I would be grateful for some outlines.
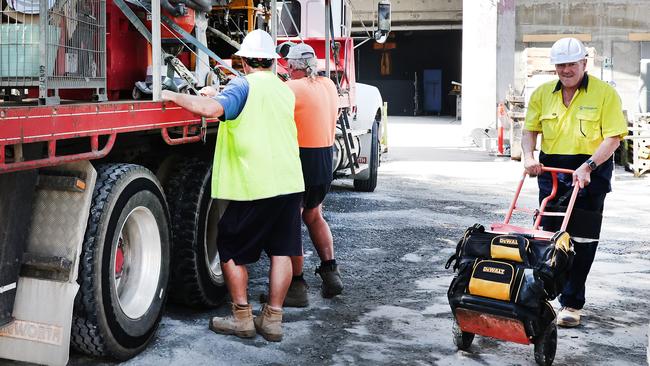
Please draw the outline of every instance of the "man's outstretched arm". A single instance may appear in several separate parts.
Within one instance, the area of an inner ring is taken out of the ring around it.
[[[193,113],[203,117],[214,118],[221,117],[224,113],[224,108],[218,101],[212,98],[204,96],[198,96],[181,93],[177,93],[167,90],[163,90],[161,94],[161,100],[166,101],[174,102],[174,103]]]

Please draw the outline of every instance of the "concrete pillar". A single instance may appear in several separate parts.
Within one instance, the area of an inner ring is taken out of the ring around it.
[[[481,145],[486,129],[494,129],[496,121],[496,107],[499,101],[503,100],[509,84],[513,83],[514,75],[515,7],[514,0],[463,0],[463,7],[462,96],[462,117],[463,133],[474,140],[475,144]]]
[[[497,76],[497,87],[496,91],[497,99],[497,103],[505,101],[508,89],[514,82],[514,73],[515,67],[514,63],[516,27],[515,18],[515,0],[500,0],[498,4],[497,19]]]

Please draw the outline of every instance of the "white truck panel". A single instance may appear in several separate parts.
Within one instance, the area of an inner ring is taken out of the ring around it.
[[[356,101],[357,107],[356,112],[356,116],[351,123],[353,129],[370,129],[375,119],[377,112],[381,110],[383,102],[381,95],[378,88],[371,85],[360,83],[356,83],[357,88]]]
[[[370,162],[370,156],[372,143],[372,139],[371,131],[372,127],[375,122],[377,114],[381,109],[383,103],[381,95],[378,89],[374,86],[361,83],[356,83],[357,89],[356,100],[357,106],[356,113],[356,117],[350,122],[351,128],[361,130],[367,130],[367,133],[359,136],[359,140],[361,148],[359,156],[361,163],[366,163]],[[370,173],[370,169],[364,169],[352,177],[356,179],[367,179]],[[379,131],[383,131],[380,126]]]

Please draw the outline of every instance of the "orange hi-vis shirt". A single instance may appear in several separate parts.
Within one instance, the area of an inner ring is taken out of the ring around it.
[[[315,148],[324,147],[329,147],[333,145],[336,129],[336,123],[338,111],[338,93],[335,85],[329,78],[319,76],[315,79],[305,77],[295,80],[288,81],[287,84],[294,93],[296,101],[294,113],[295,120],[298,132],[298,141],[299,147]]]

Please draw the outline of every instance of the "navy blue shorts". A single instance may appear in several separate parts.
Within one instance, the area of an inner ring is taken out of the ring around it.
[[[324,200],[330,188],[330,184],[319,184],[321,185],[306,186],[305,192],[303,198],[303,207],[307,209],[317,208]]]
[[[253,263],[259,260],[262,251],[266,252],[268,256],[302,256],[301,227],[301,217],[300,212],[303,192],[250,201],[230,201],[223,215],[218,224],[218,231],[217,244],[221,262],[227,262],[232,259],[238,265]]]

